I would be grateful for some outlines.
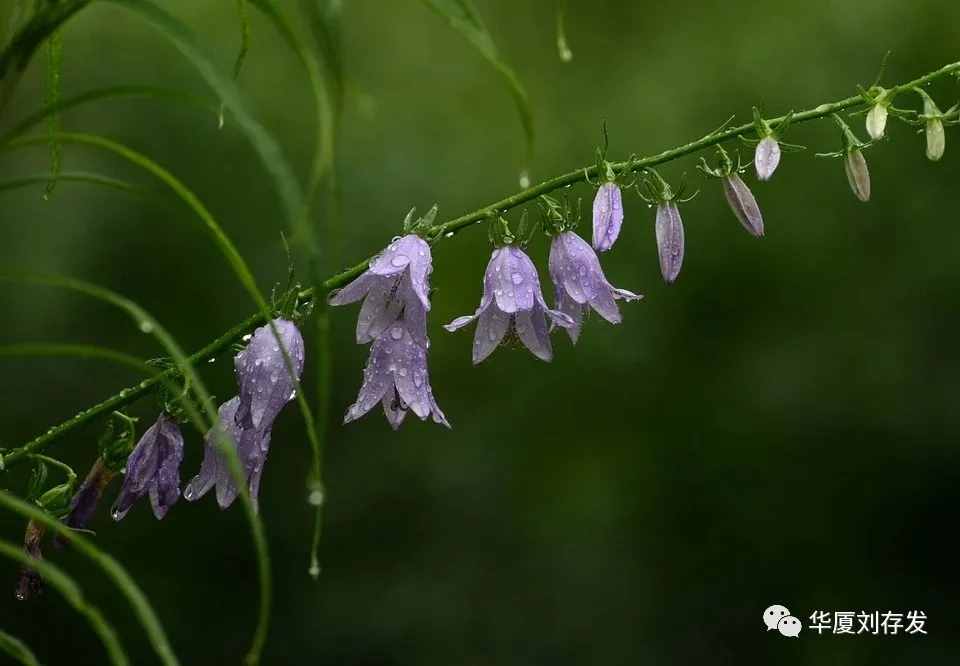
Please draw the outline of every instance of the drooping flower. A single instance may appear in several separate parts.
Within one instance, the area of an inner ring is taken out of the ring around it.
[[[559,327],[568,328],[576,325],[570,316],[562,312],[548,308],[543,298],[536,268],[528,256],[520,248],[511,245],[495,248],[485,271],[483,295],[479,307],[473,315],[458,317],[444,327],[452,332],[478,319],[473,346],[473,363],[477,364],[487,358],[507,335],[516,335],[525,346],[538,358],[545,361],[552,360],[552,349],[546,317]]]
[[[432,258],[429,245],[417,235],[411,233],[394,241],[370,263],[368,270],[345,287],[330,294],[329,303],[336,306],[352,303],[364,299],[357,322],[356,337],[358,343],[365,344],[377,339],[389,326],[402,317],[407,323],[407,329],[422,346],[426,346],[426,313],[430,310],[429,293],[429,276],[432,271]]]
[[[851,189],[855,195],[860,201],[865,202],[869,201],[871,194],[871,184],[869,170],[865,159],[860,148],[855,148],[847,151],[844,161],[845,170]]]
[[[598,252],[605,252],[611,249],[618,237],[624,218],[621,189],[615,181],[604,182],[598,189],[593,204],[593,234],[592,238],[593,246]]]
[[[568,230],[557,235],[552,239],[549,260],[549,271],[556,290],[556,308],[570,317],[575,324],[565,330],[575,344],[580,334],[584,311],[591,308],[610,323],[617,324],[623,320],[615,300],[622,299],[629,301],[638,300],[643,296],[612,286],[606,279],[597,256],[591,246],[575,233]]]
[[[352,422],[369,412],[377,403],[381,403],[386,417],[392,428],[398,429],[405,418],[408,410],[413,411],[422,421],[431,415],[434,422],[450,427],[449,422],[435,400],[429,379],[426,348],[421,346],[410,332],[405,321],[397,321],[379,336],[371,346],[368,362],[363,374],[363,382],[356,402],[349,407],[344,418],[344,423]]]
[[[218,504],[225,509],[236,499],[238,492],[226,457],[218,446],[229,441],[235,448],[252,500],[256,505],[260,480],[269,450],[273,425],[284,406],[295,398],[296,385],[303,370],[305,360],[304,341],[294,322],[275,318],[272,323],[259,328],[253,334],[246,348],[234,357],[235,373],[239,387],[239,395],[222,404],[218,411],[218,423],[207,433],[204,457],[199,473],[190,482],[183,494],[188,501],[196,501],[215,486]],[[291,376],[283,350],[288,356],[296,377]],[[279,340],[274,334],[275,327]]]
[[[735,170],[721,179],[725,196],[733,212],[744,228],[753,236],[761,238],[764,234],[764,221],[753,193]]]
[[[677,278],[680,272],[684,257],[685,238],[683,225],[677,204],[672,200],[659,203],[657,207],[655,228],[658,250],[658,255],[662,276],[667,283],[673,283]]]
[[[74,529],[84,529],[88,525],[94,514],[104,490],[116,474],[102,461],[99,457],[70,501],[67,515],[64,519],[64,524]],[[55,542],[58,546],[66,542],[58,538]]]
[[[781,149],[778,141],[774,136],[768,135],[761,139],[756,148],[754,162],[758,178],[762,181],[766,181],[770,179],[777,168],[781,158]]]
[[[241,405],[241,398],[237,396],[221,405],[218,411],[218,423],[206,434],[204,456],[199,473],[191,480],[184,492],[185,500],[195,501],[201,498],[212,488],[216,487],[216,496],[219,506],[224,509],[230,506],[238,495],[238,488],[231,473],[227,457],[218,446],[228,442],[235,448],[252,500],[256,503],[264,463],[269,450],[270,430],[263,433],[257,428],[245,429],[238,424],[238,412]]]
[[[304,341],[296,325],[291,321],[277,318],[272,323],[279,338],[279,343],[271,325],[262,326],[255,331],[246,348],[234,357],[235,374],[239,387],[240,404],[237,411],[237,422],[242,428],[269,431],[283,407],[295,397],[295,388],[303,370],[305,358]],[[287,352],[296,377],[290,375],[283,351]]]
[[[179,470],[183,457],[184,440],[178,424],[166,414],[161,414],[153,426],[146,431],[128,458],[123,486],[110,514],[117,522],[124,517],[136,501],[145,495],[149,495],[154,515],[158,520],[163,518],[180,497],[180,479]]]

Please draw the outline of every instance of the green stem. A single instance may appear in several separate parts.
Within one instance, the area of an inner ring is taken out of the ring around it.
[[[599,176],[598,168],[594,165],[577,169],[538,184],[461,216],[433,226],[426,235],[433,240],[439,240],[485,220],[494,214],[516,208],[535,200],[540,196]],[[159,378],[154,378],[127,388],[102,402],[80,413],[6,454],[0,463],[0,468],[21,460],[26,453],[42,449],[68,432],[109,411],[117,409],[134,401],[159,387]],[[623,173],[629,169],[635,171],[669,162],[690,154],[743,137],[755,136],[755,125],[751,122],[708,134],[690,143],[639,159],[612,163],[615,173]],[[264,322],[263,315],[256,314],[237,325],[189,358],[193,362],[216,355]],[[820,119],[839,112],[857,110],[867,105],[859,94],[793,114],[792,124]],[[889,89],[893,96],[943,77],[960,72],[960,62],[956,62]],[[368,266],[371,257],[326,279],[320,286],[321,295],[343,286],[361,274]],[[314,289],[302,291],[301,298],[307,299],[315,296]],[[786,115],[767,120],[774,127],[785,119]]]
[[[4,653],[14,659],[23,666],[40,666],[39,662],[30,648],[22,641],[16,637],[0,629],[0,652]]]

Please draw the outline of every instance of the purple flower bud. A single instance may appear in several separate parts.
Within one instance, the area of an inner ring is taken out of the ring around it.
[[[765,136],[758,144],[755,151],[755,166],[758,177],[762,181],[766,181],[770,179],[780,163],[781,151],[778,141],[772,136]]]
[[[869,171],[861,150],[855,148],[848,150],[844,162],[845,171],[851,188],[853,192],[859,200],[865,202],[869,201],[871,193],[871,185]]]
[[[331,305],[344,305],[364,299],[357,322],[356,337],[358,343],[365,344],[377,338],[394,322],[402,317],[407,323],[406,328],[422,346],[426,346],[426,313],[430,310],[429,293],[429,276],[432,271],[432,258],[429,245],[417,235],[410,234],[394,241],[370,263],[369,269],[341,290],[330,293],[328,300]]]
[[[606,279],[597,256],[589,244],[572,231],[565,231],[552,239],[549,261],[549,271],[555,286],[557,309],[566,314],[573,320],[574,325],[565,329],[575,344],[580,334],[583,313],[591,308],[610,323],[618,324],[622,319],[615,299],[637,300],[643,297],[629,291],[613,287]]]
[[[369,412],[377,403],[381,403],[388,421],[393,429],[397,429],[403,421],[408,410],[412,410],[422,421],[431,415],[434,422],[450,427],[449,422],[435,401],[429,379],[426,348],[420,346],[407,329],[404,322],[398,322],[382,333],[371,346],[369,359],[363,374],[364,378],[356,402],[349,407],[344,419],[344,423],[352,422]]]
[[[733,212],[744,228],[755,237],[762,237],[764,233],[764,225],[762,216],[755,198],[751,191],[738,174],[735,171],[722,179],[724,193]]]
[[[295,397],[296,384],[303,370],[305,358],[304,341],[294,322],[276,318],[272,323],[282,345],[282,349],[270,325],[262,326],[255,331],[246,348],[234,357],[235,374],[240,390],[240,406],[237,412],[237,421],[245,430],[251,428],[269,431],[283,407]],[[296,375],[291,377],[282,350],[286,350]]]
[[[545,361],[552,360],[552,350],[546,318],[549,317],[553,324],[566,328],[574,327],[575,323],[570,316],[562,312],[548,308],[543,298],[537,272],[533,263],[522,250],[509,244],[494,250],[485,272],[483,293],[479,308],[472,316],[460,316],[444,327],[452,332],[478,319],[473,348],[473,363],[478,364],[490,355],[509,332],[511,336],[516,335],[535,356]]]
[[[67,515],[64,520],[65,525],[74,529],[85,529],[92,519],[104,490],[116,474],[106,466],[99,457],[70,501]],[[62,546],[67,542],[58,536],[55,541],[55,545]]]
[[[870,137],[874,140],[879,140],[883,138],[888,117],[888,109],[886,104],[882,103],[876,103],[871,108],[866,117],[866,129]]]
[[[624,218],[621,191],[616,182],[606,182],[598,189],[593,204],[593,247],[599,252],[604,252],[610,250],[618,237]]]
[[[655,227],[659,258],[662,276],[667,283],[673,283],[679,275],[684,256],[684,229],[677,205],[672,201],[666,201],[659,204],[657,208]]]
[[[111,512],[112,517],[118,521],[126,515],[136,500],[149,493],[154,516],[159,520],[163,518],[180,497],[180,483],[179,468],[182,461],[184,440],[178,424],[166,414],[161,414],[153,426],[146,431],[128,458],[123,485]]]

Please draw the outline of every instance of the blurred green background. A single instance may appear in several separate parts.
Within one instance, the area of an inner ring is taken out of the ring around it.
[[[333,424],[326,463],[328,498],[319,583],[306,575],[310,519],[303,482],[309,458],[306,436],[294,407],[279,420],[260,498],[277,582],[274,617],[263,663],[425,665],[772,663],[785,664],[955,664],[960,653],[954,530],[960,468],[956,446],[960,262],[955,132],[949,132],[945,160],[930,165],[914,130],[891,120],[890,139],[868,152],[875,196],[866,206],[851,196],[840,163],[812,157],[840,146],[837,130],[827,121],[795,127],[786,138],[811,149],[786,155],[772,182],[756,188],[768,233],[760,242],[740,229],[715,183],[701,183],[691,157],[663,170],[675,182],[685,173],[702,194],[685,207],[687,257],[679,282],[667,288],[658,275],[651,211],[630,194],[620,243],[602,260],[612,283],[647,295],[616,328],[592,318],[576,348],[556,334],[554,363],[543,364],[522,350],[502,349],[476,369],[470,364],[471,331],[450,336],[439,325],[476,308],[489,249],[483,229],[474,228],[436,247],[430,368],[436,397],[455,427],[451,432],[413,419],[393,434],[378,410],[349,428],[337,424],[359,387],[366,350],[352,341],[356,308],[335,311]],[[885,81],[896,84],[958,59],[960,4],[931,0],[656,3],[570,0],[567,19],[574,61],[561,64],[554,39],[554,2],[477,2],[499,46],[529,89],[540,138],[532,177],[548,177],[591,162],[602,119],[609,123],[612,157],[652,153],[699,137],[734,113],[745,121],[755,103],[775,114],[847,96],[873,80],[885,50],[893,50]],[[416,2],[356,0],[345,5],[344,48],[348,85],[340,160],[344,211],[338,267],[352,264],[396,234],[406,209],[438,202],[443,220],[515,192],[524,146],[515,111],[497,75],[444,21]],[[189,210],[86,186],[61,182],[50,202],[36,188],[0,193],[0,267],[80,276],[123,292],[155,314],[187,349],[196,349],[254,311],[248,297]],[[221,513],[210,496],[197,504],[182,502],[159,524],[143,503],[115,525],[104,507],[94,523],[97,542],[126,564],[154,603],[184,664],[239,663],[256,619],[256,570],[240,507]],[[257,158],[234,126],[217,130],[215,115],[154,101],[126,100],[87,105],[65,115],[64,126],[125,141],[174,171],[213,209],[266,288],[285,276],[281,209]],[[189,64],[149,27],[117,7],[94,5],[69,22],[65,31],[64,94],[120,83],[153,84],[211,96]],[[15,446],[136,379],[128,371],[90,361],[4,359],[1,446]],[[0,293],[1,342],[44,341],[100,344],[149,358],[163,353],[119,312],[69,293],[5,285]],[[303,71],[269,25],[252,9],[252,46],[240,82],[257,113],[305,174],[313,139],[311,102]],[[0,627],[27,640],[45,664],[103,664],[103,647],[54,591],[26,605],[13,600],[16,566],[1,563]],[[762,630],[761,612],[777,602],[804,620],[815,610],[924,610],[929,636],[817,636],[807,628],[795,641]],[[157,663],[122,597],[76,552],[50,553],[114,621],[136,664]],[[233,2],[164,2],[201,34],[227,72],[240,41]],[[67,145],[65,169],[99,171],[163,189],[109,155]],[[0,130],[43,104],[41,53],[0,121]],[[0,154],[0,181],[48,169],[43,148]],[[86,470],[99,430],[91,426],[59,442],[51,452]],[[201,370],[218,397],[233,394],[227,357]],[[189,430],[184,483],[200,465],[200,435]],[[941,81],[929,90],[945,109],[956,99],[956,81]],[[154,400],[143,400],[133,410],[145,427],[157,415]],[[545,283],[547,243],[539,238],[530,248]],[[23,522],[3,515],[3,539],[20,540]],[[21,489],[23,468],[3,483]]]

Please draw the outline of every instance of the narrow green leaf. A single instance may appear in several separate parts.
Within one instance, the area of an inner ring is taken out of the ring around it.
[[[60,102],[61,94],[63,51],[62,33],[58,30],[51,34],[47,41],[47,68],[46,91],[44,103],[45,107],[54,107]],[[48,117],[48,130],[50,137],[50,178],[45,188],[44,199],[48,199],[52,195],[62,168],[62,146],[56,136],[62,129],[61,115],[59,111],[53,110]]]
[[[471,0],[421,0],[450,23],[502,76],[515,102],[526,137],[527,147],[527,165],[531,161],[534,148],[534,127],[533,116],[526,90],[513,70],[501,56],[490,33],[486,27]]]
[[[99,174],[84,172],[61,172],[56,179],[60,182],[75,182],[101,186],[134,194],[144,194],[147,190],[137,185]],[[48,183],[50,179],[49,174],[37,174],[0,182],[0,192],[17,189],[34,185]]]
[[[0,345],[0,357],[69,357],[86,359],[105,360],[117,363],[148,375],[158,375],[158,371],[135,356],[107,348],[89,345],[58,343],[16,343],[18,344]]]
[[[234,63],[233,74],[233,78],[238,79],[249,50],[251,33],[249,18],[247,10],[247,0],[236,0],[237,10],[241,30],[240,35],[240,45],[238,53]]]
[[[96,607],[86,601],[78,585],[58,567],[45,560],[40,560],[30,557],[20,548],[4,540],[0,540],[0,554],[36,571],[41,575],[45,582],[58,591],[71,606],[86,618],[106,649],[111,664],[115,666],[127,666],[129,662],[113,627]],[[0,490],[0,503],[15,512],[48,525],[52,523],[69,532],[61,523],[51,518],[44,512]],[[34,656],[33,662],[26,661],[22,663],[37,663]]]
[[[40,666],[39,662],[34,654],[28,646],[21,640],[0,629],[0,651],[6,654],[23,666]]]

